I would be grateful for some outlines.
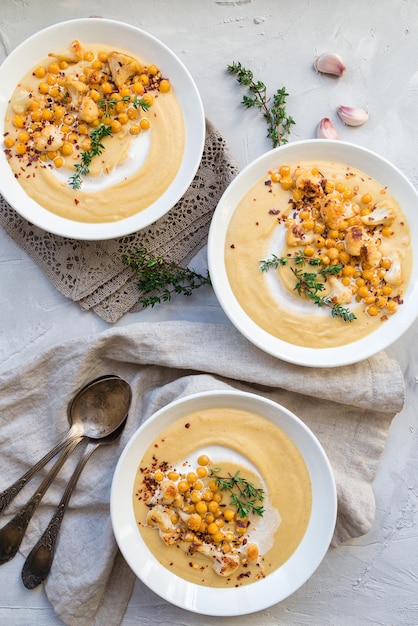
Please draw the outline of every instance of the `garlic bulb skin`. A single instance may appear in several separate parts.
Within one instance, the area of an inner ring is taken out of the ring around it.
[[[359,108],[340,105],[337,110],[338,114],[344,123],[349,126],[359,126],[363,124],[367,121],[369,116],[368,112],[364,110]]]
[[[317,138],[328,139],[339,139],[338,134],[334,126],[329,118],[324,118],[318,123],[317,130],[316,134]]]
[[[341,77],[344,73],[346,69],[346,66],[343,60],[338,54],[334,53],[324,53],[317,57],[314,66],[316,72],[334,75],[334,76]]]

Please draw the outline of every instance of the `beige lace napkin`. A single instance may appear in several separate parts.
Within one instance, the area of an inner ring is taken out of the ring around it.
[[[132,270],[122,263],[122,256],[141,247],[145,247],[150,252],[185,266],[206,242],[212,214],[223,192],[238,171],[222,137],[211,123],[207,121],[205,145],[201,162],[191,186],[174,208],[152,225],[131,235],[112,240],[94,242],[69,239],[50,234],[22,219],[0,195],[0,223],[6,231],[43,271],[55,287],[65,296],[77,302],[84,310],[93,309],[104,321],[114,323],[128,311],[141,307],[137,305],[140,295]]]
[[[175,321],[159,323],[138,323],[55,346],[23,366],[0,375],[0,492],[49,449],[67,430],[66,408],[75,391],[91,379],[106,373],[116,373],[128,380],[133,387],[133,403],[122,440],[111,448],[106,446],[96,452],[82,474],[62,526],[56,555],[45,589],[57,615],[69,626],[117,626],[122,619],[135,579],[117,550],[109,517],[109,494],[113,471],[122,449],[136,428],[154,412],[174,399],[202,390],[238,388],[271,398],[293,411],[313,430],[326,450],[334,470],[338,491],[338,518],[333,545],[368,532],[373,523],[375,508],[372,484],[391,421],[404,403],[404,383],[398,364],[383,353],[355,365],[331,369],[302,368],[275,359],[256,348],[230,325]],[[71,458],[45,496],[30,525],[22,547],[23,554],[27,554],[47,524],[60,498],[76,458]],[[17,505],[26,501],[41,479],[39,475],[24,489],[0,521],[2,526]],[[20,582],[11,580],[11,586]]]

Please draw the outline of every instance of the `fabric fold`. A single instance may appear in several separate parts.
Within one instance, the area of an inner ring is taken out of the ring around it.
[[[62,526],[53,567],[45,585],[47,595],[58,616],[69,626],[97,626],[107,610],[112,611],[112,625],[116,626],[122,619],[135,578],[118,553],[109,518],[109,497],[113,472],[120,454],[133,432],[157,410],[177,398],[201,391],[217,389],[241,389],[270,398],[292,411],[310,427],[325,449],[334,471],[338,494],[338,518],[333,541],[333,546],[368,532],[373,524],[375,505],[372,485],[391,421],[404,403],[404,383],[398,364],[383,353],[355,365],[340,368],[314,369],[295,366],[273,358],[253,346],[229,324],[203,324],[196,322],[173,321],[156,323],[138,323],[60,344],[46,351],[19,368],[0,374],[0,491],[7,487],[46,452],[68,429],[67,406],[77,390],[90,380],[107,373],[115,373],[126,379],[133,388],[133,401],[125,431],[117,444],[100,448],[87,465],[78,483]],[[27,554],[47,524],[82,449],[68,461],[43,500],[30,525],[22,546],[22,553]],[[24,488],[3,517],[2,525],[19,505],[25,502],[42,478],[43,472]]]

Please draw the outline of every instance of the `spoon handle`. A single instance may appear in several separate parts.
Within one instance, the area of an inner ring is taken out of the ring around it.
[[[42,535],[31,551],[26,560],[22,572],[22,578],[24,586],[28,589],[33,589],[46,579],[52,566],[59,530],[73,490],[81,473],[90,457],[100,444],[98,443],[89,443],[83,455],[80,459],[67,485],[61,500],[56,510],[47,527]]]
[[[83,438],[79,436],[68,445],[48,473],[39,487],[28,501],[5,526],[0,529],[0,566],[13,558],[17,552],[23,539],[27,527],[33,515],[43,496],[54,479],[62,467],[67,458]]]
[[[0,493],[0,516],[15,497],[33,476],[41,469],[63,448],[75,440],[79,435],[68,436],[68,433],[63,439],[54,446],[47,454],[28,470],[17,480],[10,486]]]

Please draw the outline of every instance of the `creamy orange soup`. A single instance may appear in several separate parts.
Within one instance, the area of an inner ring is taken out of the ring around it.
[[[312,493],[309,472],[297,447],[281,429],[261,416],[243,410],[218,408],[199,411],[185,416],[166,428],[150,447],[139,464],[133,492],[133,505],[139,531],[147,545],[158,561],[175,574],[196,584],[214,587],[234,587],[256,582],[280,567],[293,553],[303,537],[309,521],[312,503]],[[249,483],[261,498],[252,497],[254,508],[242,511],[234,496],[248,507],[248,501],[240,493]],[[232,476],[238,476],[240,483],[232,492],[222,488],[222,479],[230,480]]]
[[[95,223],[116,221],[130,216],[148,207],[167,190],[179,170],[184,153],[185,133],[182,111],[168,77],[163,76],[159,68],[120,50],[97,44],[82,44],[76,40],[62,50],[52,52],[19,81],[8,105],[5,121],[4,147],[10,166],[27,194],[46,209],[62,217],[77,221]],[[85,164],[88,170],[79,170]]]
[[[253,321],[270,334],[292,344],[317,348],[329,348],[353,342],[367,335],[380,326],[402,306],[404,294],[411,274],[412,254],[409,228],[400,206],[385,186],[356,169],[337,163],[320,161],[283,165],[278,170],[268,172],[241,201],[234,213],[228,228],[224,253],[228,280],[239,303]]]

